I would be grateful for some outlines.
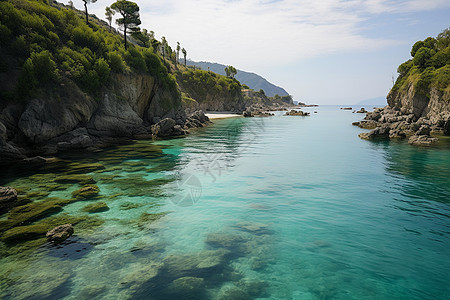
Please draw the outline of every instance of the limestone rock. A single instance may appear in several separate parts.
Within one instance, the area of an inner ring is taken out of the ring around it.
[[[117,95],[113,93],[106,93],[103,98],[98,109],[89,124],[88,127],[90,133],[97,136],[111,136],[115,137],[128,136],[132,136],[136,129],[142,125],[143,121],[133,109],[130,104],[126,99],[119,99]]]
[[[377,138],[384,138],[389,137],[390,130],[389,126],[380,126],[367,133],[360,133],[359,136],[360,138],[369,140]]]
[[[181,127],[181,126],[176,124],[175,120],[174,120],[170,118],[165,118],[156,124],[151,127],[152,134],[157,137],[165,137],[176,136],[185,135],[186,133]]]
[[[72,224],[65,224],[56,227],[51,230],[47,232],[46,237],[49,242],[58,243],[62,242],[71,236],[74,232],[74,230]]]
[[[0,214],[7,211],[9,209],[16,205],[18,199],[17,196],[17,192],[14,188],[10,187],[0,187]]]
[[[427,135],[414,135],[409,138],[408,143],[412,145],[423,146],[430,146],[438,143],[439,141],[439,139],[437,138],[431,137]]]
[[[361,110],[356,111],[356,113],[367,113],[366,109],[364,108],[359,109]]]
[[[41,143],[58,136],[75,128],[79,123],[89,121],[95,108],[95,104],[94,100],[85,96],[78,88],[79,94],[66,98],[62,102],[52,98],[42,99],[35,99],[31,100],[22,114],[18,123],[19,128],[28,139],[30,141],[34,143]]]
[[[428,125],[422,125],[416,133],[416,135],[420,136],[423,135],[429,136],[430,135],[431,129]]]
[[[285,113],[285,116],[308,116],[311,114],[308,112],[304,112],[299,110],[299,111],[294,110],[290,110],[290,111]]]
[[[210,121],[209,119],[202,110],[198,110],[200,111],[196,111],[189,116],[186,120],[185,125],[188,128],[195,128],[202,127],[205,125],[210,123]]]

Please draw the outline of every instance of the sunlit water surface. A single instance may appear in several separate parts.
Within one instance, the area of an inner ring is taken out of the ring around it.
[[[424,148],[409,146],[405,141],[393,142],[386,141],[370,142],[359,139],[357,134],[363,130],[350,124],[363,116],[333,107],[309,108],[311,117],[285,117],[280,114],[267,118],[238,118],[221,120],[184,138],[160,141],[140,141],[135,144],[116,147],[99,153],[65,156],[52,167],[33,171],[17,169],[4,170],[0,184],[17,187],[24,197],[36,195],[35,201],[46,201],[50,198],[70,199],[72,192],[82,187],[80,183],[68,182],[55,186],[54,180],[63,174],[80,173],[90,175],[100,190],[99,198],[74,202],[64,206],[62,211],[48,218],[75,216],[89,218],[94,226],[75,225],[75,234],[60,246],[1,243],[0,276],[1,297],[6,299],[450,299],[450,145],[445,139],[438,147]],[[97,213],[82,212],[85,205],[104,201],[110,210]]]

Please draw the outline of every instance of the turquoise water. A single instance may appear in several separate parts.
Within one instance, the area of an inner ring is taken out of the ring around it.
[[[7,299],[450,299],[450,143],[446,140],[434,148],[411,147],[404,141],[365,142],[356,136],[363,130],[350,124],[363,116],[333,107],[310,108],[311,117],[284,117],[280,114],[267,118],[238,118],[221,120],[184,138],[160,141],[145,141],[109,149],[101,153],[65,156],[51,168],[29,171],[10,169],[1,178],[0,184],[29,188],[24,194],[43,190],[50,193],[34,201],[48,201],[49,197],[68,199],[82,184],[72,183],[58,189],[49,187],[44,183],[83,164],[97,163],[102,167],[86,169],[100,189],[100,198],[69,203],[56,216],[87,216],[103,221],[100,225],[88,229],[75,226],[75,235],[58,248],[47,244],[25,251],[17,245],[1,243],[0,276],[1,297]],[[85,205],[103,200],[109,207],[108,211],[92,214],[81,211]]]

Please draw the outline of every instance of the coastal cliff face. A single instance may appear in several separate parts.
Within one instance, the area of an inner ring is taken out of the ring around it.
[[[404,138],[409,137],[409,144],[428,146],[439,142],[439,135],[450,135],[450,29],[446,29],[435,38],[429,37],[423,41],[419,41],[414,44],[411,51],[412,59],[405,62],[398,67],[399,76],[387,97],[388,106],[368,113],[363,121],[353,123],[360,127],[373,130],[367,133],[361,133],[360,137],[364,139],[385,138]]]
[[[96,99],[81,91],[78,86],[69,80],[65,80],[58,90],[48,95],[41,95],[24,104],[10,104],[4,107],[0,112],[0,163],[5,164],[14,159],[19,159],[37,154],[48,154],[67,149],[96,147],[116,142],[122,138],[151,137],[151,125],[165,118],[171,118],[180,124],[184,124],[187,116],[181,106],[180,97],[163,88],[152,76],[143,74],[117,74],[112,76],[111,84],[103,89],[100,99]]]
[[[430,120],[432,124],[437,125],[441,124],[447,120],[450,116],[450,101],[444,99],[444,93],[435,88],[430,88],[428,97],[415,91],[414,85],[411,81],[404,91],[391,90],[387,97],[387,101],[390,108],[399,111],[403,114],[414,114],[415,119],[424,118]]]

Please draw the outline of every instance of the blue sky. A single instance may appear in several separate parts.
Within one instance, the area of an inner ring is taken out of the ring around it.
[[[366,99],[385,96],[392,86],[392,74],[396,75],[396,69],[399,64],[410,58],[409,51],[414,42],[437,34],[450,25],[450,0],[444,0],[286,0],[144,0],[136,1],[141,9],[142,27],[154,31],[158,40],[164,35],[173,48],[178,40],[188,52],[188,59],[216,62],[259,74],[275,84],[284,88],[298,100],[309,103],[326,104],[352,104]],[[104,19],[104,8],[115,1],[100,0],[89,5],[90,12]],[[83,9],[82,0],[72,0],[77,8]]]

